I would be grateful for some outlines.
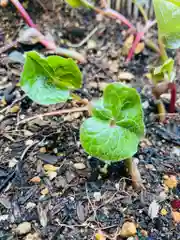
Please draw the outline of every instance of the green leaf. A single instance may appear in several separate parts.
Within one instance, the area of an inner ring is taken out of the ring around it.
[[[166,45],[167,48],[176,49],[180,47],[180,12],[179,1],[155,0],[153,0],[155,12],[158,24],[159,32],[160,36],[163,40]]]
[[[82,6],[83,4],[82,5],[81,0],[65,0],[70,6],[75,8],[78,7]]]
[[[86,152],[102,160],[109,161],[117,161],[125,159],[131,157],[136,153],[139,141],[142,136],[143,136],[144,132],[143,114],[139,95],[135,89],[131,88],[119,83],[109,84],[104,90],[103,99],[97,102],[92,104],[92,117],[84,121],[80,129],[80,137],[81,143]]]
[[[81,87],[82,78],[81,73],[77,65],[72,59],[68,59],[56,56],[51,56],[46,58],[40,56],[36,51],[31,51],[26,54],[26,59],[21,77],[20,83],[21,87],[30,98],[34,101],[40,104],[44,104],[45,105],[58,103],[67,101],[70,97],[70,89],[75,89]]]
[[[180,0],[165,0],[168,1],[178,6],[179,8],[180,6]]]
[[[154,71],[154,75],[157,75],[163,79],[160,80],[163,80],[166,73],[168,76],[169,80],[171,79],[171,75],[173,71],[174,65],[174,60],[171,58],[167,59],[161,66],[156,67]]]

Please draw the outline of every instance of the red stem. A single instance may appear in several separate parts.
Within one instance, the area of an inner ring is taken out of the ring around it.
[[[144,31],[142,32],[138,32],[134,41],[130,50],[128,54],[128,56],[126,60],[126,62],[132,61],[131,60],[132,58],[136,48],[139,43],[143,37],[144,35]]]
[[[174,83],[169,83],[169,89],[171,89],[171,98],[169,108],[169,113],[175,113],[175,109],[176,97],[176,84]]]
[[[111,15],[113,17],[119,20],[130,28],[133,29],[135,29],[135,27],[130,23],[128,19],[123,16],[123,15],[116,11],[110,8],[108,8],[104,10],[105,14]]]
[[[36,28],[36,26],[33,22],[31,18],[20,2],[17,0],[10,0],[14,6],[18,9],[19,12],[22,16],[28,25],[33,28]]]
[[[19,1],[20,0],[10,0],[12,3],[17,9],[21,15],[24,19],[25,21],[29,26],[38,30],[36,24],[35,25],[33,21],[27,12]],[[39,39],[40,43],[48,49],[51,50],[55,50],[56,48],[56,46],[54,42],[53,41],[49,41],[44,38],[42,34],[41,33],[42,37],[42,38]]]

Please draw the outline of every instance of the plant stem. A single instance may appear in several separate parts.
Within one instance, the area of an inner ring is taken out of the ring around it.
[[[162,62],[165,62],[168,58],[164,43],[162,38],[159,36],[158,43],[159,41],[160,54]]]
[[[50,50],[54,50],[58,54],[64,56],[73,58],[79,61],[80,62],[85,62],[85,58],[80,54],[77,52],[62,48],[58,48],[54,42],[52,41],[47,40],[43,34],[38,30],[36,24],[34,24],[34,23],[29,15],[22,5],[19,1],[20,0],[10,0],[15,7],[16,7],[18,11],[24,19],[27,24],[31,27],[36,29],[41,37],[39,38],[39,42],[48,49]]]
[[[130,24],[130,22],[126,17],[114,10],[110,8],[106,7],[104,8],[106,9],[101,9],[96,7],[92,4],[90,3],[86,0],[81,0],[82,3],[92,9],[98,13],[103,15],[106,16],[110,17],[114,19],[116,19],[120,21],[126,25],[130,28],[134,29],[135,31],[135,28],[131,22]],[[107,4],[104,0],[104,5],[107,6]]]
[[[148,39],[146,40],[145,38],[145,42],[146,46],[152,50],[160,55],[160,50],[158,46],[150,39]]]
[[[174,83],[169,83],[169,89],[171,89],[171,98],[169,108],[169,113],[174,113],[175,111],[176,96],[176,84]]]
[[[164,122],[166,118],[166,112],[165,107],[162,101],[160,100],[161,99],[157,100],[156,106],[157,104],[157,109],[159,117],[160,122]]]
[[[142,6],[143,5],[139,4],[134,0],[133,1],[133,3],[136,5],[143,17],[146,24],[148,22],[148,18],[146,12]]]
[[[15,6],[26,22],[30,27],[36,28],[36,26],[33,22],[29,15],[22,5],[18,0],[10,0],[14,6]]]
[[[136,162],[131,158],[129,158],[125,160],[125,165],[127,169],[128,173],[131,177],[132,178],[132,182],[133,186],[137,189],[142,189],[143,187],[141,176]]]
[[[132,58],[136,48],[139,43],[143,37],[144,36],[144,32],[138,32],[134,41],[130,50],[128,54],[128,58],[127,56],[126,62],[129,62]]]
[[[139,43],[144,36],[146,32],[148,32],[149,29],[154,26],[157,22],[156,20],[152,21],[148,21],[146,24],[146,25],[142,31],[138,32],[136,36],[132,46],[128,54],[128,58],[127,56],[126,62],[129,62],[132,58],[134,54],[136,48]]]

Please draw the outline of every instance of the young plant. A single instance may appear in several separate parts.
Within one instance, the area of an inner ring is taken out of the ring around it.
[[[125,160],[129,173],[133,176],[133,180],[136,185],[138,185],[137,181],[138,181],[137,177],[133,175],[133,170],[131,158],[137,151],[138,144],[141,138],[144,134],[144,127],[142,106],[138,92],[134,89],[119,83],[112,83],[107,86],[104,91],[103,98],[97,101],[92,103],[92,117],[84,121],[80,129],[80,140],[83,147],[87,153],[102,160],[107,164],[118,161]]]
[[[165,92],[169,89],[171,90],[171,97],[169,111],[170,113],[174,113],[175,109],[176,95],[176,86],[174,82],[175,78],[174,60],[172,58],[168,58],[167,53],[165,47],[172,49],[176,49],[180,47],[180,2],[176,0],[153,0],[156,17],[158,25],[158,32],[159,44],[161,60],[161,65],[155,68],[152,74],[152,78],[155,84],[154,90],[153,91],[158,101],[157,106],[159,110],[160,115],[160,119],[163,121],[165,118],[165,109],[160,99],[160,95]]]
[[[137,151],[138,144],[141,138],[144,134],[144,130],[143,113],[140,98],[138,92],[134,89],[119,83],[113,83],[106,86],[102,99],[92,103],[91,108],[92,117],[84,121],[80,129],[80,140],[83,147],[87,153],[104,161],[108,164],[125,159],[129,173],[133,176],[133,181],[137,186],[137,177],[134,173],[131,158]],[[26,59],[21,77],[20,84],[21,87],[30,98],[37,103],[47,105],[62,102],[66,102],[71,96],[71,90],[76,89],[81,87],[82,79],[81,73],[75,62],[71,59],[66,59],[56,56],[50,56],[46,58],[34,51],[26,53]],[[47,113],[46,116],[52,116],[52,113]],[[57,110],[54,114],[58,114]]]
[[[77,89],[81,87],[82,81],[82,76],[80,71],[76,63],[71,59],[67,59],[62,57],[56,56],[50,56],[46,58],[40,55],[36,51],[31,51],[26,54],[26,59],[21,77],[20,83],[21,87],[28,96],[34,101],[39,104],[47,105],[49,104],[53,104],[61,102],[66,102],[71,96],[71,90]]]

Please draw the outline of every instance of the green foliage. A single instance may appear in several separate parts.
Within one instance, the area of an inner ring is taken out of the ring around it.
[[[174,60],[171,58],[170,58],[166,60],[163,64],[159,66],[154,69],[154,74],[153,72],[154,77],[156,80],[156,82],[163,81],[161,80],[165,79],[165,75],[169,76],[168,77],[168,80],[171,80],[171,77],[173,73],[174,64]]]
[[[180,6],[180,1],[174,0],[153,0],[154,4],[154,7],[158,24],[159,32],[160,36],[163,40],[166,45],[167,48],[176,49],[180,47],[180,9],[179,4]]]
[[[70,6],[75,8],[78,7],[82,6],[81,0],[65,0]]]
[[[180,0],[165,0],[168,1],[180,7]]]
[[[68,59],[57,56],[50,56],[46,58],[41,56],[35,51],[31,51],[26,54],[26,58],[23,71],[21,77],[20,83],[21,87],[28,96],[34,101],[40,104],[45,104],[45,105],[58,103],[67,101],[70,97],[70,89],[76,89],[81,87],[82,79],[81,73],[76,63],[72,59]]]
[[[83,7],[91,8],[92,6],[92,4],[87,1],[89,0],[65,0],[70,6],[74,8]]]
[[[82,145],[87,153],[98,158],[102,160],[109,161],[117,161],[125,159],[131,157],[136,153],[138,144],[140,140],[144,133],[143,114],[139,95],[135,89],[131,88],[119,83],[112,83],[106,87],[103,95],[103,99],[99,100],[98,102],[92,103],[92,117],[84,121],[81,127],[80,132],[80,140]]]

